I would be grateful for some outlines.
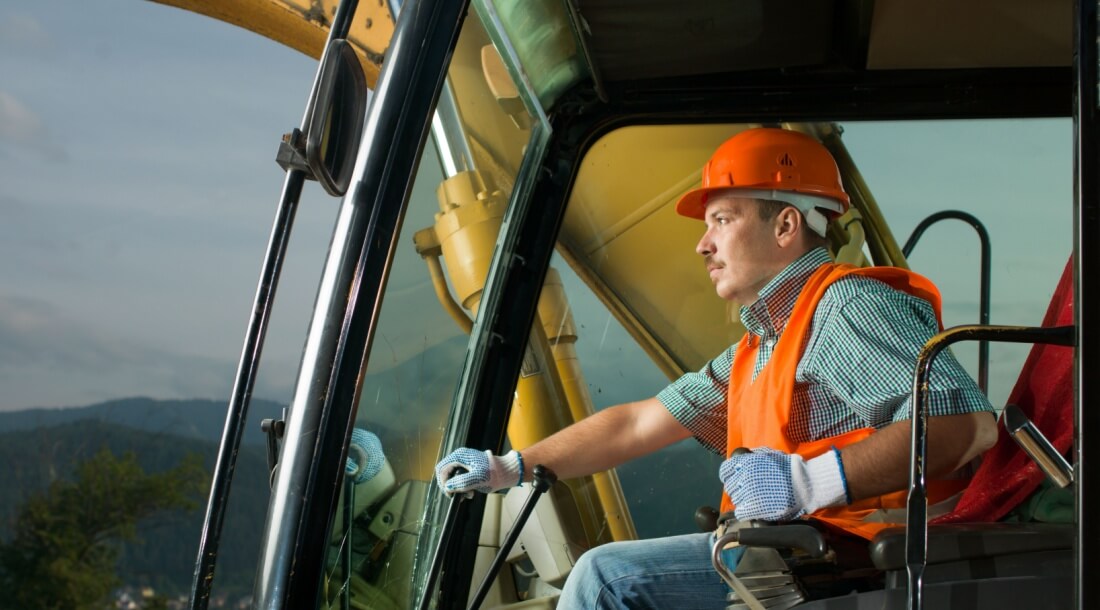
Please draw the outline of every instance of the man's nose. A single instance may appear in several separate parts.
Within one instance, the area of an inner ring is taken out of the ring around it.
[[[703,256],[708,256],[714,253],[713,244],[712,240],[710,238],[710,232],[708,229],[703,235],[697,244],[695,250],[697,253]]]

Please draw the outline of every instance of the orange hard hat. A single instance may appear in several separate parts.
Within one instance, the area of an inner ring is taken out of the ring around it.
[[[799,132],[775,128],[755,128],[740,132],[720,145],[703,169],[701,187],[688,192],[677,203],[676,210],[680,215],[700,219],[705,219],[705,205],[709,194],[716,191],[744,190],[747,196],[757,197],[761,191],[772,191],[776,200],[784,201],[784,192],[811,196],[797,198],[802,201],[822,198],[829,200],[824,207],[837,216],[847,211],[850,197],[844,192],[836,162],[826,148],[814,138]]]

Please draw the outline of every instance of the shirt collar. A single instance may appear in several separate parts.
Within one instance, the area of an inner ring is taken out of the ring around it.
[[[784,329],[803,286],[812,274],[823,264],[831,262],[831,257],[825,248],[817,247],[804,254],[781,271],[760,290],[758,299],[751,304],[740,308],[740,318],[742,323],[750,333],[764,338],[777,336]]]

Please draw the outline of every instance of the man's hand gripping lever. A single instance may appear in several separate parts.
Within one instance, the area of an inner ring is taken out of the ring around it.
[[[442,562],[445,555],[444,541],[457,520],[461,503],[473,497],[474,492],[489,493],[522,484],[524,474],[522,456],[514,450],[503,456],[494,456],[491,451],[480,451],[464,447],[455,450],[442,459],[435,467],[436,481],[441,490],[451,498],[438,544],[433,555],[419,608],[427,610],[435,593],[436,581],[442,569]]]
[[[524,475],[524,466],[521,454],[514,450],[502,456],[496,456],[490,451],[480,451],[464,447],[455,450],[439,462],[435,468],[436,480],[442,491],[448,495],[461,494],[472,498],[472,492],[490,493],[522,484]]]
[[[537,463],[533,469],[532,476],[533,482],[531,492],[511,528],[506,535],[499,550],[474,596],[471,600],[468,610],[478,610],[489,591],[497,574],[518,538],[525,524],[542,494],[549,490],[557,480],[556,474],[551,470]]]

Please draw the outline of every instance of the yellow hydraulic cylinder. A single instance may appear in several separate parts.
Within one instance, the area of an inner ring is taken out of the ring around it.
[[[444,258],[454,295],[464,308],[476,315],[506,204],[503,195],[492,187],[486,175],[467,170],[443,181],[437,192],[441,211],[436,215],[434,227],[419,231],[414,238],[418,251],[428,262],[438,295],[444,306],[466,331],[471,323],[449,299],[438,270],[438,256]],[[571,339],[563,340],[555,333],[555,340],[562,348],[553,351],[543,324],[536,323],[531,331],[508,425],[509,440],[513,448],[520,450],[552,434],[593,411],[572,345],[576,338],[575,331],[570,331]],[[587,538],[592,545],[608,541],[637,538],[614,470],[597,476],[598,482],[587,478],[566,482],[576,499]],[[569,311],[558,279],[555,311]],[[564,386],[558,372],[567,370],[568,384]],[[555,354],[559,351],[565,355],[565,366]],[[607,517],[608,527],[602,526],[603,515]]]
[[[549,268],[537,310],[556,363],[558,375],[569,405],[573,421],[579,421],[592,414],[594,409],[575,349],[575,344],[578,338],[576,329],[560,275],[555,269]],[[637,539],[637,534],[617,474],[613,471],[606,471],[592,475],[597,494],[604,508],[612,539],[617,541]]]
[[[541,325],[535,324],[532,328],[516,388],[514,401],[508,424],[508,435],[513,449],[521,450],[556,432],[572,423],[564,390],[557,376],[549,345]],[[572,492],[588,544],[592,546],[610,541],[610,529],[602,526],[604,509],[589,476],[564,481]]]
[[[437,191],[441,211],[435,215],[434,232],[446,264],[453,289],[460,304],[475,315],[491,261],[496,240],[507,203],[502,193],[486,182],[490,179],[475,171],[465,171],[443,181]]]

